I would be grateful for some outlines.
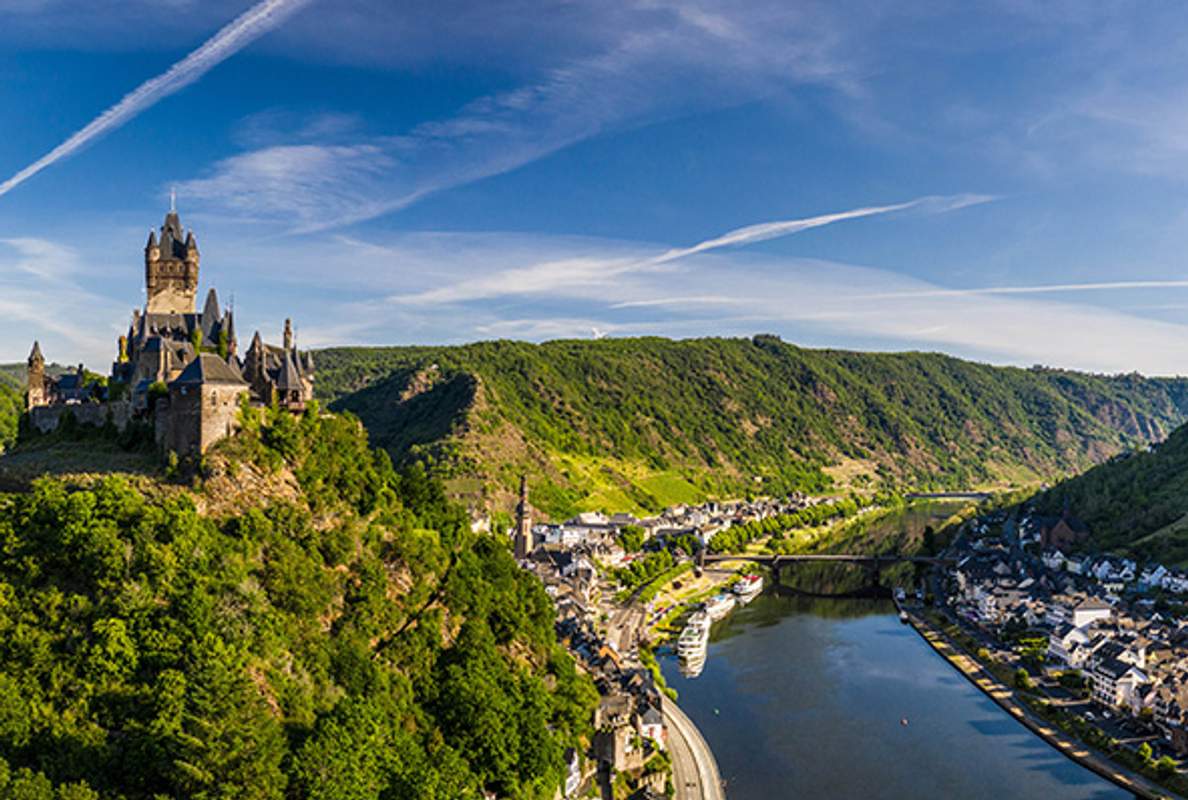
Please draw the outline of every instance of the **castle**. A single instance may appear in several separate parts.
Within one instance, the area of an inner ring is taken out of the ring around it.
[[[56,377],[48,376],[39,343],[35,342],[27,362],[28,378],[27,409],[31,426],[44,433],[56,429],[69,413],[77,423],[100,426],[112,423],[122,431],[132,421],[152,422],[157,444],[182,456],[196,456],[236,430],[239,407],[245,396],[255,406],[274,404],[299,413],[313,397],[313,356],[297,351],[290,320],[285,321],[282,347],[266,345],[256,331],[242,360],[239,356],[232,309],[221,309],[215,289],[210,288],[201,312],[196,307],[200,256],[194,232],[183,230],[178,213],[171,207],[159,231],[151,231],[145,249],[145,309],[134,310],[127,334],[118,338],[118,356],[105,383],[79,365],[76,371]]]

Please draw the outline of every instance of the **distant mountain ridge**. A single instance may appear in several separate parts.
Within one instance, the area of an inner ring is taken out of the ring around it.
[[[450,347],[335,348],[317,352],[318,394],[334,408],[355,412],[397,461],[424,460],[450,479],[453,490],[489,507],[508,508],[517,474],[529,473],[532,503],[554,516],[588,508],[655,508],[708,495],[882,485],[917,488],[953,488],[1050,480],[1088,468],[1134,446],[1159,441],[1188,418],[1188,379],[1105,376],[1042,368],[996,367],[928,353],[884,354],[798,348],[770,335],[747,339],[615,339],[530,343],[497,341]]]

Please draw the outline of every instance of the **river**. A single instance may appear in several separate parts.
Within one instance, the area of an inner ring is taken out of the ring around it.
[[[1131,796],[1070,761],[1022,727],[965,680],[906,625],[900,623],[889,600],[821,599],[768,592],[714,627],[705,670],[695,679],[682,677],[674,655],[663,655],[660,663],[669,684],[678,691],[680,705],[698,725],[715,754],[731,800],[821,800],[837,798],[919,799],[924,798],[1074,800]]]

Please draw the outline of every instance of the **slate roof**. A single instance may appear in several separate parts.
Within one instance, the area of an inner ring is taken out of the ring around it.
[[[171,384],[184,385],[218,384],[247,385],[240,374],[225,361],[216,355],[208,353],[202,353],[191,363],[182,372]]]

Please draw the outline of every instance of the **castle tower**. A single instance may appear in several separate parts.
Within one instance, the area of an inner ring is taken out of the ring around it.
[[[28,385],[27,400],[27,410],[31,410],[35,407],[47,404],[45,374],[44,367],[46,363],[36,340],[27,361],[27,381]]]
[[[145,250],[145,272],[148,313],[175,314],[194,314],[199,268],[199,252],[193,232],[184,233],[176,209],[170,209],[159,232],[151,232]]]
[[[528,493],[526,476],[522,475],[520,485],[519,502],[516,508],[516,525],[513,535],[514,555],[517,560],[527,559],[533,549],[533,543],[531,513],[528,503]]]
[[[283,340],[283,349],[286,351],[291,351],[293,347],[293,333],[290,319],[286,318],[284,323]]]

